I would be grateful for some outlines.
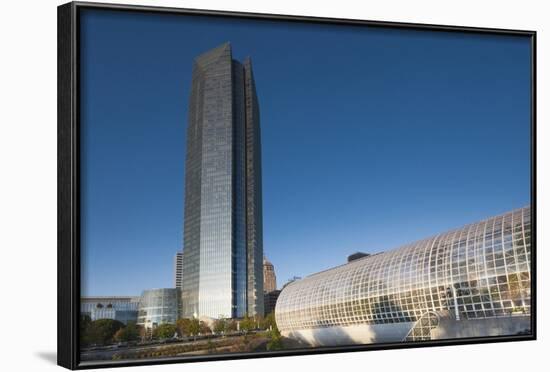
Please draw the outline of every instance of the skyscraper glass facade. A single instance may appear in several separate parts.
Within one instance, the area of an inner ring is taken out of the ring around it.
[[[259,125],[258,105],[249,60],[244,64],[232,59],[230,43],[226,43],[196,58],[193,68],[187,137],[184,225],[184,244],[182,268],[182,300],[184,317],[203,316],[214,317],[241,317],[245,315],[263,314],[263,300],[261,259],[263,252],[261,231],[261,181]]]
[[[391,251],[367,256],[338,267],[312,275],[290,284],[283,289],[277,301],[275,313],[279,329],[285,334],[328,327],[345,327],[363,325],[388,325],[408,322],[412,324],[427,313],[446,314],[454,320],[472,320],[531,315],[531,207],[525,207],[517,210],[413,243]],[[377,332],[383,332],[384,327],[378,327]]]
[[[183,253],[181,252],[177,252],[174,258],[174,287],[180,289],[181,291],[182,283],[182,273],[183,257]]]
[[[247,261],[248,282],[247,287],[248,315],[264,315],[263,284],[263,227],[261,155],[260,113],[252,67],[251,58],[246,58],[243,64],[245,97],[246,159],[246,209]]]

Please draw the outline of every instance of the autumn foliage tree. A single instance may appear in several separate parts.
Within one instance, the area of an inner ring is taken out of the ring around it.
[[[191,334],[191,319],[185,318],[181,318],[177,320],[176,325],[177,330],[179,335],[182,337],[190,336]]]
[[[214,321],[213,326],[213,332],[217,334],[225,333],[226,332],[227,324],[227,320],[225,319],[218,319]]]
[[[226,332],[233,332],[237,331],[237,323],[235,320],[231,319],[232,320],[228,320],[226,324]]]
[[[199,334],[200,330],[200,322],[198,319],[194,318],[190,320],[190,328],[189,326],[190,335],[195,336]]]
[[[190,319],[186,318],[182,318],[177,320],[176,326],[178,333],[183,337],[192,336],[196,336],[200,333],[211,333],[211,332],[206,323],[202,322],[195,318]]]
[[[255,322],[253,318],[248,317],[248,315],[244,315],[246,316],[240,322],[240,329],[246,333],[247,333],[254,329],[255,327]]]
[[[176,333],[177,328],[176,325],[169,323],[165,323],[160,325],[153,330],[153,338],[158,339],[163,339],[172,338]]]
[[[122,342],[126,342],[135,341],[139,339],[140,337],[140,327],[135,324],[137,323],[133,322],[128,322],[128,324],[124,327],[119,329],[114,335],[114,337],[115,341]]]

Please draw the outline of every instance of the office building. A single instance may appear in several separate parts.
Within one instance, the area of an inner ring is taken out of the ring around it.
[[[92,321],[102,319],[110,319],[117,320],[125,324],[131,321],[137,322],[138,306],[140,297],[124,296],[96,296],[94,297],[81,297],[81,303],[80,308],[81,315],[89,316]]]
[[[182,301],[184,317],[239,318],[245,316],[263,315],[263,258],[261,160],[259,110],[250,58],[241,63],[233,58],[230,43],[226,43],[197,57],[194,62],[188,116],[185,187],[184,230],[184,243],[182,273]]]
[[[531,207],[526,207],[388,251],[353,260],[346,264],[314,274],[289,284],[282,291],[277,301],[275,313],[277,325],[284,336],[296,338],[313,345],[328,345],[426,340],[465,337],[508,335],[531,332]]]
[[[182,279],[183,257],[183,253],[181,252],[177,252],[174,258],[174,287],[180,289],[181,291],[182,285]]]
[[[138,317],[137,324],[149,329],[151,329],[165,323],[175,324],[180,317],[181,303],[181,291],[176,288],[165,288],[161,289],[153,289],[143,291],[139,302]]]
[[[277,288],[276,280],[276,276],[273,264],[264,256],[263,261],[263,277],[264,283],[263,285],[264,293],[268,293],[276,290]]]
[[[281,292],[280,290],[275,290],[268,292],[264,293],[264,309],[266,317],[269,314],[274,312],[277,300]]]

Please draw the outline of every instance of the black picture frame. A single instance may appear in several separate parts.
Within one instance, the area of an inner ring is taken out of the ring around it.
[[[391,349],[517,341],[537,340],[536,318],[537,300],[536,292],[537,268],[536,199],[536,31],[407,23],[281,15],[161,7],[79,2],[71,2],[58,7],[58,196],[58,313],[57,356],[59,365],[71,369],[80,369],[145,365],[283,356]],[[80,153],[80,109],[79,105],[80,71],[79,39],[81,10],[90,8],[129,12],[161,13],[249,19],[267,19],[293,22],[368,26],[372,27],[482,34],[529,36],[531,43],[531,160],[532,270],[531,291],[532,295],[531,334],[521,335],[429,341],[410,343],[390,343],[263,352],[184,357],[165,359],[129,360],[88,364],[79,362],[79,311],[80,289],[80,171],[79,167]]]

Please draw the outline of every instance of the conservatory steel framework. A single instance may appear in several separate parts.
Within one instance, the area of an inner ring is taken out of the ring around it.
[[[531,207],[525,207],[514,211],[416,242],[387,252],[371,255],[307,277],[288,285],[279,296],[275,311],[276,321],[282,333],[291,337],[309,334],[310,340],[315,337],[315,332],[328,328],[351,329],[358,326],[382,336],[366,338],[373,342],[377,340],[402,341],[418,320],[427,313],[435,313],[453,320],[510,319],[514,317],[530,319],[531,257]],[[383,338],[384,331],[401,323],[401,330],[390,337]],[[332,332],[328,337],[336,337],[339,332]]]

